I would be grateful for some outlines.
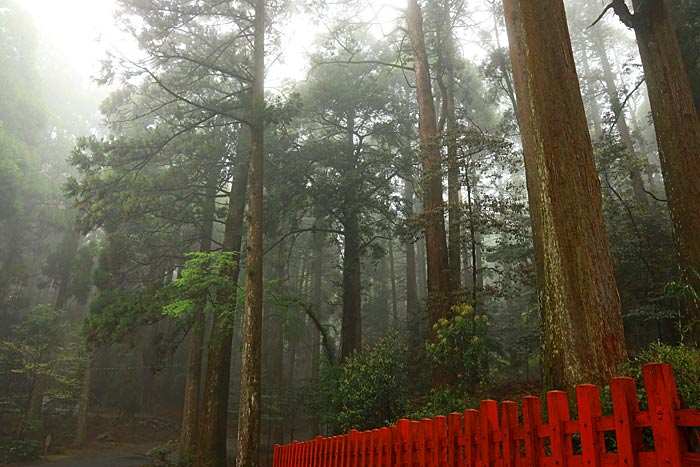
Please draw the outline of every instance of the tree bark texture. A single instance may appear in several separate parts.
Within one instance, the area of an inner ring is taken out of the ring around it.
[[[205,301],[201,299],[200,304],[201,309],[194,318],[190,332],[186,376],[179,449],[180,459],[192,459],[195,453],[200,413],[200,398],[205,318],[204,311]],[[200,242],[200,253],[209,253],[211,249],[216,203],[216,196],[218,175],[218,170],[210,174],[207,180],[207,187],[203,203],[202,228]]]
[[[79,403],[76,426],[76,430],[74,442],[74,446],[78,448],[82,447],[85,443],[87,434],[88,417],[90,402],[90,396],[92,392],[92,386],[93,370],[96,359],[96,351],[93,349],[89,349],[88,354],[85,371],[83,378]]]
[[[207,360],[201,418],[194,467],[226,467],[226,436],[233,327],[233,316],[215,313],[213,317]],[[234,176],[231,188],[222,249],[227,252],[240,252],[241,248],[248,177],[249,152],[243,147],[236,156]],[[225,292],[228,296],[235,296],[237,292],[237,284],[240,271],[240,265],[238,260],[230,273],[233,289]]]
[[[408,32],[414,52],[414,69],[416,76],[416,89],[419,111],[419,131],[421,155],[423,194],[423,212],[425,228],[428,286],[428,301],[431,329],[431,338],[435,340],[435,334],[431,326],[441,318],[450,314],[450,272],[444,216],[441,159],[434,102],[431,84],[428,59],[424,39],[422,13],[416,0],[408,0],[407,17]],[[448,375],[443,371],[435,369],[433,373],[433,387],[442,387],[447,383]]]
[[[620,301],[615,282],[607,237],[604,227],[600,186],[594,164],[591,142],[577,79],[562,0],[503,0],[519,108],[519,118],[524,151],[537,266],[541,322],[543,386],[548,389],[556,387],[571,391],[579,383],[602,383],[612,376],[618,364],[626,359]]]
[[[642,2],[634,0],[635,12],[631,23],[635,32],[644,69],[659,151],[659,155],[677,251],[681,281],[691,286],[700,296],[700,123],[686,73],[667,0],[657,0]],[[700,302],[688,293],[685,300],[688,323],[691,327],[689,335],[692,342],[700,344]]]
[[[412,235],[407,235],[405,248],[406,252],[406,313],[407,327],[409,339],[409,348],[416,349],[420,344],[421,340],[418,291],[416,267],[416,252],[415,243]],[[403,198],[405,206],[407,220],[412,220],[414,211],[414,186],[412,177],[408,174],[404,181],[404,189]]]
[[[264,139],[264,58],[265,0],[255,0],[254,39],[254,58],[251,119],[251,154],[249,178],[250,182],[248,201],[248,227],[247,242],[245,303],[243,319],[243,339],[240,402],[236,459],[236,467],[258,467],[261,423],[261,339],[263,296],[263,223]]]
[[[283,367],[283,361],[281,357],[284,353],[284,309],[266,303],[266,308],[270,310],[265,323],[264,331],[268,340],[267,353],[267,369],[268,379],[276,406],[276,418],[270,422],[274,425],[270,428],[271,438],[271,447],[275,444],[283,444],[284,429],[282,412],[278,405],[284,400],[285,386]],[[283,296],[284,292],[282,284],[286,274],[285,266],[286,258],[284,243],[277,247],[273,276],[276,281],[274,293],[279,296]]]
[[[361,350],[362,343],[361,288],[361,238],[359,205],[355,195],[356,186],[348,186],[345,195],[342,219],[344,234],[343,269],[343,311],[341,333],[341,362],[355,352]],[[347,121],[347,139],[346,146],[349,168],[351,172],[356,164],[357,150],[354,143],[354,130],[355,112],[349,111]]]
[[[457,132],[458,131],[455,106],[455,76],[454,65],[455,51],[452,25],[453,21],[450,10],[450,1],[445,1],[441,31],[443,46],[440,52],[441,73],[438,80],[443,102],[444,128],[445,142],[447,150],[448,217],[448,259],[450,270],[450,283],[452,290],[458,291],[461,287],[461,226],[462,222],[460,192],[460,169],[458,159]],[[443,119],[441,115],[441,124]]]
[[[696,110],[700,115],[700,58],[697,53],[698,49],[697,43],[698,39],[693,23],[696,19],[688,16],[692,15],[694,5],[697,11],[697,2],[685,0],[669,0],[669,4],[673,18],[677,40],[678,40],[685,68],[687,78],[693,95]]]

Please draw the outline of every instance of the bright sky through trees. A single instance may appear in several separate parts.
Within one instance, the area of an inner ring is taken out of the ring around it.
[[[113,17],[115,3],[111,0],[21,0],[33,16],[43,47],[66,58],[75,68],[89,86],[96,86],[89,81],[100,70],[100,62],[105,56],[107,49],[116,55],[134,56],[136,48],[126,34],[120,31]],[[324,12],[320,12],[295,15],[290,24],[284,28],[281,54],[284,58],[269,60],[271,64],[268,74],[268,86],[274,88],[287,79],[299,80],[304,78],[306,71],[306,52],[310,49],[316,35],[325,31],[327,27],[316,18]],[[379,37],[390,32],[394,27],[395,22],[403,13],[405,0],[388,0],[380,4],[368,1],[367,6],[358,19],[374,24],[373,33]]]

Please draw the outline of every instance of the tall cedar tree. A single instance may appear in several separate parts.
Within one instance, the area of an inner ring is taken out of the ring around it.
[[[233,329],[233,315],[226,313],[216,313],[213,318],[211,336],[209,343],[202,409],[194,467],[226,467],[226,436]],[[222,250],[226,252],[240,252],[242,243],[245,203],[249,177],[247,168],[249,155],[244,147],[236,156],[236,163],[234,169],[234,176],[229,197],[229,203],[225,226]],[[234,289],[221,292],[231,295],[236,295],[236,286],[240,272],[240,262],[236,261],[231,271],[227,271],[231,278]]]
[[[190,332],[185,389],[181,423],[179,453],[181,459],[191,459],[195,453],[200,414],[200,395],[205,319],[204,299],[200,303],[202,309],[198,311],[192,322]],[[200,245],[200,252],[208,254],[211,250],[215,216],[218,173],[213,171],[208,176],[205,195],[202,204],[202,221]]]
[[[594,165],[593,154],[577,78],[563,4],[562,0],[503,0],[506,17],[524,151],[538,278],[541,324],[543,386],[547,388],[557,387],[571,391],[577,383],[603,383],[626,358],[620,303],[613,273],[608,241],[604,228],[600,185]]]
[[[414,54],[414,69],[416,76],[416,89],[419,111],[419,132],[424,195],[423,206],[425,229],[429,301],[428,302],[431,326],[441,318],[449,315],[450,291],[450,274],[446,236],[442,192],[442,180],[441,159],[435,108],[432,92],[428,60],[424,38],[422,14],[417,0],[409,0],[406,14],[408,30]],[[433,387],[441,387],[449,383],[449,375],[436,368],[433,372]],[[432,338],[436,338],[433,331]]]
[[[249,177],[245,303],[243,319],[243,338],[240,402],[237,443],[236,463],[237,467],[259,467],[259,457],[261,406],[261,357],[263,290],[263,218],[264,108],[264,80],[265,0],[256,0],[254,26],[254,51],[253,80],[250,121],[251,139],[251,153]]]
[[[685,297],[687,320],[690,325],[689,338],[695,343],[700,343],[700,230],[700,123],[685,69],[667,0],[633,1],[635,13],[630,13],[623,0],[614,0],[613,8],[625,25],[634,29],[645,74],[659,151],[659,156],[677,250],[681,281],[693,289]]]

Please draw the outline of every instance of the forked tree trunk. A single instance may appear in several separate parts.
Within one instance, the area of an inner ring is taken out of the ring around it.
[[[620,2],[616,2],[616,11],[626,25],[634,28],[644,69],[659,151],[659,156],[677,250],[681,281],[693,288],[696,294],[686,294],[685,301],[690,341],[700,344],[700,301],[696,298],[700,292],[700,122],[686,73],[667,0],[651,0],[643,2],[634,0],[635,14],[631,15]]]
[[[255,5],[254,36],[254,58],[251,118],[251,137],[250,185],[248,200],[248,224],[246,266],[246,278],[241,379],[240,406],[239,412],[236,463],[236,467],[258,467],[261,423],[261,340],[263,293],[263,224],[264,140],[264,60],[265,0],[256,0]]]
[[[537,265],[542,333],[542,367],[544,388],[556,387],[572,391],[577,383],[603,383],[626,358],[620,302],[615,282],[607,237],[604,227],[600,186],[594,165],[592,148],[576,74],[562,0],[503,0],[518,100],[518,111],[524,150]]]

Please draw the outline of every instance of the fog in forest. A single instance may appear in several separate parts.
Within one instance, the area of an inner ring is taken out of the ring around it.
[[[482,399],[515,400],[560,388],[574,401],[577,384],[606,385],[612,376],[642,377],[642,364],[659,361],[673,365],[683,408],[700,404],[700,0],[600,1],[574,0],[345,0],[337,2],[295,0],[0,0],[0,465],[42,459],[87,467],[107,467],[107,460],[138,451],[141,460],[119,460],[126,466],[147,465],[272,467],[274,446],[480,408]],[[700,440],[693,424],[687,430],[689,452]],[[95,463],[72,464],[86,452]]]

